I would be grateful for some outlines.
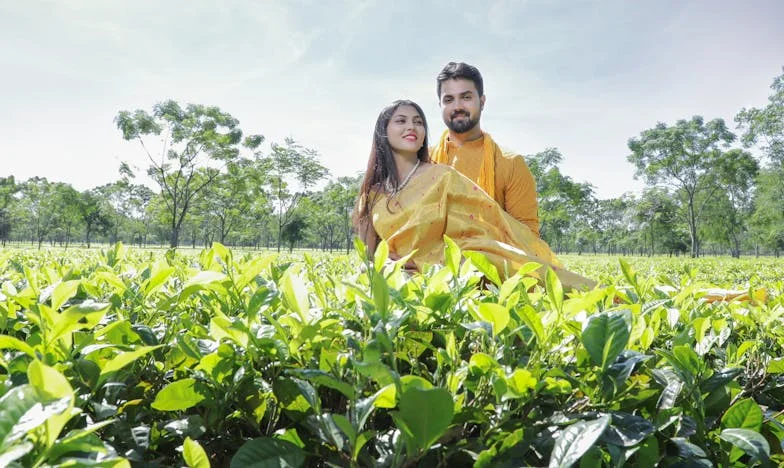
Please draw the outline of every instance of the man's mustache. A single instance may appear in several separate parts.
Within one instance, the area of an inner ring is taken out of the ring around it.
[[[451,113],[450,119],[454,119],[460,115],[470,118],[470,114],[468,112],[462,111],[457,111],[452,114]]]

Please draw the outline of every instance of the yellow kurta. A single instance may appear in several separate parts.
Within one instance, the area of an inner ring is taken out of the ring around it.
[[[426,168],[397,194],[391,197],[380,193],[372,210],[373,227],[380,238],[386,240],[391,251],[403,257],[416,249],[412,259],[420,269],[423,264],[444,264],[444,235],[449,236],[462,250],[477,251],[486,255],[504,277],[507,270],[511,275],[527,262],[536,262],[553,268],[566,287],[593,287],[592,281],[562,269],[556,257],[545,242],[532,233],[530,229],[507,213],[491,198],[473,182],[452,168],[444,165],[433,165]]]
[[[510,215],[529,227],[539,237],[539,229],[538,206],[535,180],[522,155],[502,151],[495,143],[491,143],[496,149],[493,158],[493,191],[486,190]],[[435,162],[450,165],[471,180],[482,186],[480,179],[483,167],[486,163],[484,153],[487,134],[476,140],[466,142],[460,146],[447,139],[445,133],[445,140],[431,149],[431,156]]]

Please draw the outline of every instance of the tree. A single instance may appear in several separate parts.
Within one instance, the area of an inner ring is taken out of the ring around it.
[[[53,195],[54,191],[54,184],[51,184],[46,178],[38,177],[33,177],[21,184],[21,191],[22,197],[20,201],[19,211],[31,220],[32,240],[37,243],[39,250],[44,239],[56,222],[56,208]]]
[[[53,218],[56,238],[51,241],[57,240],[67,249],[70,243],[73,230],[77,226],[80,219],[79,209],[80,207],[80,193],[69,184],[58,182],[52,184],[53,191],[51,201],[53,205]]]
[[[732,256],[736,258],[740,256],[743,235],[747,230],[748,220],[753,211],[753,200],[756,180],[759,170],[759,164],[750,153],[739,149],[733,149],[723,154],[716,167],[717,180],[721,189],[717,193],[713,203],[708,205],[713,210],[708,217],[711,230],[717,240],[730,246]]]
[[[0,177],[0,241],[4,247],[10,235],[12,223],[11,221],[12,209],[12,205],[15,201],[14,195],[19,191],[20,187],[16,184],[13,176],[7,177]]]
[[[283,228],[282,239],[288,246],[290,252],[292,252],[295,244],[303,239],[307,227],[307,223],[301,216],[295,215]]]
[[[776,167],[771,167],[761,171],[757,180],[757,187],[755,199],[755,210],[751,218],[751,228],[752,236],[763,246],[773,249],[777,256],[784,247],[784,201],[784,185],[782,181],[784,177],[784,169]]]
[[[560,152],[555,148],[549,148],[544,151],[531,156],[525,157],[537,183],[537,190],[539,201],[540,233],[541,237],[551,243],[558,251],[562,250],[566,235],[571,230],[576,227],[580,220],[590,213],[590,208],[595,202],[592,185],[585,183],[576,183],[569,177],[562,174],[557,166],[563,158]]]
[[[336,248],[350,248],[352,235],[351,215],[357,196],[361,179],[357,177],[342,177],[330,182],[321,191],[311,194],[301,200],[301,215],[304,216],[316,240],[315,245],[322,249],[331,251]]]
[[[781,75],[775,77],[770,87],[773,91],[772,95],[768,97],[769,102],[767,106],[761,109],[755,108],[747,109],[743,108],[735,117],[738,127],[744,129],[742,136],[742,142],[747,147],[762,143],[762,148],[771,160],[780,164],[784,164],[784,66]]]
[[[663,247],[676,236],[672,230],[677,228],[677,207],[674,199],[666,190],[654,187],[644,191],[634,208],[634,219],[640,232],[641,244],[650,256],[657,252],[657,244]]]
[[[78,209],[79,213],[85,228],[85,243],[89,249],[91,245],[91,237],[94,232],[98,232],[104,234],[108,232],[112,225],[112,209],[107,199],[103,197],[98,189],[92,189],[81,193],[79,198]]]
[[[283,229],[294,217],[299,201],[309,188],[328,175],[328,169],[321,164],[318,159],[318,152],[312,149],[302,147],[293,138],[287,138],[284,145],[273,144],[271,154],[267,157],[262,158],[258,161],[266,170],[266,178],[270,185],[269,196],[274,205],[277,222],[278,252],[280,250],[282,242]],[[293,191],[295,185],[299,187],[299,191]]]
[[[756,208],[752,218],[751,232],[757,242],[773,249],[778,254],[784,247],[784,184],[780,181],[784,180],[784,68],[783,73],[775,78],[771,86],[772,92],[768,99],[768,105],[763,108],[742,109],[735,118],[739,128],[743,128],[742,141],[747,148],[759,144],[768,158],[768,165],[759,174],[756,193]]]
[[[169,242],[172,249],[178,246],[180,229],[195,197],[215,180],[227,163],[238,158],[241,146],[256,149],[264,139],[259,135],[249,136],[243,141],[238,121],[229,114],[222,112],[219,108],[190,104],[183,109],[177,102],[169,100],[155,105],[151,114],[141,110],[120,112],[115,119],[116,125],[122,131],[124,140],[138,140],[151,163],[147,172],[160,187],[168,215],[170,230]],[[143,137],[163,134],[162,145],[159,153],[155,156],[148,150]]]
[[[334,182],[327,186],[326,190],[327,194],[327,198],[339,214],[342,219],[342,236],[345,243],[346,253],[348,253],[352,245],[352,229],[351,216],[358,194],[363,175],[359,175],[354,177],[340,177]]]
[[[230,232],[238,226],[250,208],[253,201],[254,189],[254,178],[252,173],[251,161],[247,159],[242,159],[228,164],[226,173],[219,175],[211,186],[207,188],[205,197],[200,205],[206,218],[211,224],[215,224],[214,229],[221,244],[226,244],[226,239]]]
[[[723,119],[715,119],[706,123],[701,116],[696,116],[689,120],[679,120],[672,127],[659,122],[654,128],[642,131],[639,137],[629,139],[628,146],[632,153],[627,159],[636,166],[636,177],[643,177],[649,185],[670,187],[683,198],[685,216],[689,229],[692,257],[699,256],[699,244],[698,225],[705,205],[720,186],[716,182],[715,168],[721,155],[720,145],[728,145],[736,137],[727,129]]]

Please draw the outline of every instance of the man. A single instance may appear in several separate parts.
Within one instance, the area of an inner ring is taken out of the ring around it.
[[[486,98],[483,91],[483,80],[477,68],[465,63],[450,62],[442,69],[437,78],[437,89],[443,120],[448,129],[431,151],[431,159],[435,162],[450,165],[476,183],[498,202],[509,214],[529,227],[535,235],[539,237],[539,227],[536,185],[532,174],[522,156],[503,152],[487,133],[481,130],[480,119]]]

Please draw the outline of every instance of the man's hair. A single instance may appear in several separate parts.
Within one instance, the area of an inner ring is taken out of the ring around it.
[[[441,71],[437,77],[437,92],[439,99],[443,82],[450,79],[466,79],[472,81],[474,84],[480,97],[484,95],[483,90],[483,79],[478,69],[471,65],[461,62],[449,62]]]

